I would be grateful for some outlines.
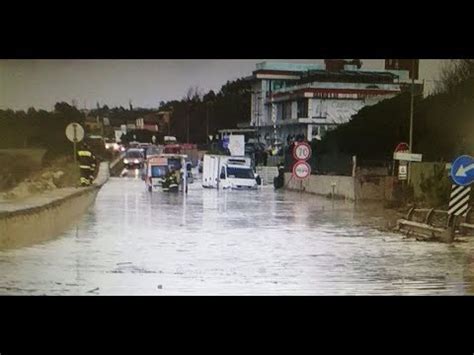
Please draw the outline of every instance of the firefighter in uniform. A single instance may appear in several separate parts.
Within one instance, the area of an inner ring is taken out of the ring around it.
[[[94,178],[96,166],[96,159],[94,155],[89,148],[87,144],[84,144],[81,149],[77,151],[81,175],[80,180],[80,186],[90,186]]]

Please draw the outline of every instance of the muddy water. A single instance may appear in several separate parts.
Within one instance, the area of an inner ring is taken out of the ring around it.
[[[398,295],[474,294],[474,242],[458,243],[452,245],[418,242],[375,228],[387,222],[382,208],[371,208],[290,191],[275,191],[269,186],[257,191],[219,191],[202,188],[198,182],[192,184],[188,195],[146,192],[142,180],[131,178],[111,178],[98,194],[95,204],[77,225],[73,226],[60,238],[30,247],[0,252],[0,294],[97,295],[184,295],[237,294],[278,295],[282,294],[311,295],[381,294]]]

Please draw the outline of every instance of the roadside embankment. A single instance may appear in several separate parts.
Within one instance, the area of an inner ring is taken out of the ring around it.
[[[12,201],[0,200],[0,249],[24,246],[51,239],[57,236],[73,223],[78,220],[94,201],[99,190],[109,177],[109,163],[105,162],[100,165],[98,176],[91,187],[68,187],[47,191],[43,193]]]

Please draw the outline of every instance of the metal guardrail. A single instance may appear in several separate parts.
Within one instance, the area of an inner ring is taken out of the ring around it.
[[[473,209],[469,208],[465,217],[452,215],[449,215],[447,211],[435,209],[418,209],[413,206],[408,212],[405,218],[399,219],[397,223],[398,230],[407,234],[407,236],[413,236],[420,240],[436,240],[449,243],[453,242],[456,234],[467,235],[474,235],[474,224],[468,223]]]

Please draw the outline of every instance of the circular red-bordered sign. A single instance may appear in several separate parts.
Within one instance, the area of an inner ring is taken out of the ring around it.
[[[403,142],[401,143],[399,143],[395,149],[395,152],[400,152],[409,151],[409,145],[407,143]]]
[[[299,161],[294,164],[293,169],[293,177],[299,179],[304,179],[308,177],[311,173],[311,168],[309,164],[304,161]]]
[[[294,159],[306,161],[310,158],[312,153],[311,148],[309,144],[305,142],[298,142],[300,143],[295,143],[295,145],[293,149],[293,155]]]

